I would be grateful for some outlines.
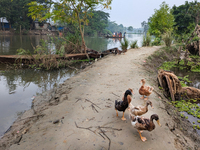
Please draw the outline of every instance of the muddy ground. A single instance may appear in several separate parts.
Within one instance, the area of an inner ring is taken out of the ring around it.
[[[142,65],[146,63],[145,59],[161,47],[143,47],[138,49],[130,49],[126,54],[116,55],[109,55],[99,60],[83,70],[75,76],[67,80],[56,89],[53,89],[36,97],[33,103],[32,109],[25,112],[22,116],[18,118],[8,131],[0,141],[0,149],[19,150],[39,150],[54,149],[58,150],[101,149],[109,149],[113,150],[128,149],[153,150],[200,149],[200,139],[195,130],[192,129],[192,125],[186,120],[180,118],[177,111],[171,106],[167,102],[165,98],[160,92],[157,86],[156,78],[157,72],[150,72]],[[140,78],[146,78],[146,84],[154,87],[154,91],[149,98],[153,102],[154,109],[149,108],[149,110],[144,116],[149,117],[155,113],[159,115],[161,127],[156,124],[156,128],[151,132],[145,131],[141,134],[147,138],[147,142],[142,142],[136,129],[131,126],[128,110],[125,113],[126,121],[121,121],[122,113],[120,112],[117,118],[114,106],[114,100],[121,100],[124,92],[129,88],[133,88],[134,94],[132,101],[133,105],[144,105],[144,100],[141,100],[138,91],[141,85]]]

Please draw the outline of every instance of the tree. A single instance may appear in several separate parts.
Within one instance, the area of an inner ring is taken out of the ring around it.
[[[64,22],[76,24],[78,29],[79,29],[82,40],[82,44],[81,53],[83,48],[85,53],[86,53],[86,47],[84,39],[84,27],[89,24],[88,20],[88,16],[90,16],[92,11],[93,10],[94,10],[96,6],[101,6],[104,8],[110,8],[109,4],[110,5],[112,0],[59,0],[55,2],[51,2],[53,8],[53,11],[50,11],[51,8],[46,8],[46,5],[42,5],[35,2],[30,3],[31,7],[29,9],[29,15],[34,19],[39,19],[39,21],[46,20],[47,18],[51,18],[55,21],[60,20]]]
[[[141,25],[144,29],[143,32],[146,33],[147,33],[147,32],[149,28],[149,26],[147,22],[145,21],[144,20],[141,24]]]
[[[113,33],[116,32],[122,32],[126,31],[126,26],[125,28],[122,24],[118,25],[119,24],[115,23],[115,21],[112,21],[108,20],[108,27],[105,29],[107,29]]]
[[[127,30],[129,31],[133,31],[133,27],[131,26],[129,26]]]
[[[27,16],[28,12],[29,5],[26,5],[34,0],[0,0],[0,17],[4,17],[8,20],[10,27],[12,26],[18,30],[20,26],[25,29],[29,29],[31,24],[33,20],[29,17]],[[38,0],[39,2],[43,3],[47,0]]]
[[[148,22],[149,26],[149,31],[151,35],[155,35],[156,37],[160,37],[161,35],[162,34],[168,31],[172,31],[173,29],[174,21],[174,17],[168,5],[164,2],[160,5],[160,9],[158,10],[155,9],[155,13],[152,16],[149,23]]]
[[[191,9],[195,4],[194,2],[190,2],[190,4],[187,0],[184,5],[181,5],[177,7],[175,6],[173,6],[172,11],[175,19],[175,23],[174,28],[178,29],[176,31],[177,34],[186,34],[191,32],[191,30],[194,30],[195,26],[195,20],[194,16],[193,18],[191,14],[192,12],[188,10]]]
[[[96,31],[98,34],[98,35],[103,34],[107,34],[103,32],[106,30],[104,30],[108,25],[108,20],[109,14],[102,11],[92,11],[92,16],[88,17],[89,23],[88,22],[88,26],[85,27],[85,34],[89,35],[93,35]]]
[[[188,11],[188,12],[195,20],[196,26],[199,22],[200,18],[200,2],[197,2],[197,0],[195,0],[194,5],[191,5]]]

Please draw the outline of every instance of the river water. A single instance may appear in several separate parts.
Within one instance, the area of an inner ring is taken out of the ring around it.
[[[70,69],[65,69],[67,68],[51,71],[47,71],[28,69],[22,69],[12,70],[6,69],[6,66],[0,64],[0,124],[0,138],[17,117],[21,113],[26,110],[31,108],[31,103],[35,96],[54,87],[58,87],[58,84],[63,83],[67,79],[75,75],[77,71]],[[23,35],[22,36],[16,35],[11,36],[9,35],[0,35],[0,55],[15,55],[17,49],[22,48],[28,50],[33,53],[34,50],[32,46],[36,46],[40,43],[40,39],[49,40],[48,36],[33,35],[35,36]],[[86,37],[85,40],[87,47],[99,51],[103,51],[111,48],[118,47],[120,50],[120,40],[123,41],[123,39],[110,39],[99,37]],[[127,34],[126,37],[130,42],[138,39],[138,45],[141,46],[142,44],[142,39],[143,35],[131,34]],[[81,66],[76,66],[77,68],[81,68]]]

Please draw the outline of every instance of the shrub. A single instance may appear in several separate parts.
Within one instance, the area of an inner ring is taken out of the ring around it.
[[[121,42],[121,46],[122,50],[127,50],[127,49],[129,45],[129,42],[125,37],[123,42]]]
[[[172,47],[171,46],[173,39],[173,38],[170,31],[166,32],[163,36],[162,34],[162,40],[166,43],[164,44],[168,47]]]
[[[159,37],[155,38],[153,42],[151,44],[152,46],[156,46],[161,45],[161,38],[157,38]]]
[[[136,39],[135,41],[133,41],[130,45],[131,48],[138,48],[137,41]]]
[[[149,33],[147,33],[146,36],[144,34],[143,39],[142,46],[150,46],[151,44],[151,37]]]

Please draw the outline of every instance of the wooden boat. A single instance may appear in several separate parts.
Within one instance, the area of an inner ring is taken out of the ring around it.
[[[111,36],[105,36],[105,38],[124,38],[125,36],[120,37],[116,36],[115,37]]]

